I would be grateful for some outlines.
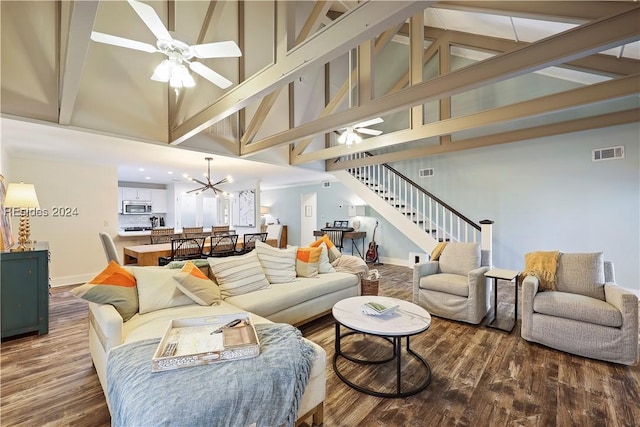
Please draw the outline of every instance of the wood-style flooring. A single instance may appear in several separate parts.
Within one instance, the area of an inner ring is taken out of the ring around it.
[[[345,385],[334,373],[331,363],[334,352],[334,323],[329,315],[300,327],[303,334],[323,347],[327,353],[327,395],[324,414],[324,426],[640,426],[640,366],[629,367],[578,357],[524,341],[519,335],[519,323],[510,333],[433,317],[430,329],[411,339],[411,347],[428,361],[432,370],[432,380],[428,388],[415,396],[397,399],[378,398],[362,394]],[[0,426],[79,426],[106,427],[110,425],[110,418],[103,393],[91,363],[88,346],[88,310],[85,302],[72,296],[68,287],[52,288],[50,308],[50,333],[42,336],[32,335],[2,342],[0,349]],[[377,267],[383,276],[380,282],[380,294],[411,300],[412,269],[385,265]],[[353,367],[343,360],[341,366],[350,379],[388,389],[387,380],[395,375],[393,366],[370,368]],[[513,315],[513,283],[499,285],[499,317]],[[367,354],[382,351],[379,343],[372,346],[366,337],[355,335],[350,345]],[[408,361],[403,369],[409,384],[419,382],[422,372]]]

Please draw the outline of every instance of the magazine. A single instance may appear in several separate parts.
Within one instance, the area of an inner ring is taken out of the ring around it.
[[[362,312],[369,315],[385,315],[390,314],[395,312],[399,305],[387,306],[383,304],[376,302],[366,302],[362,307]]]

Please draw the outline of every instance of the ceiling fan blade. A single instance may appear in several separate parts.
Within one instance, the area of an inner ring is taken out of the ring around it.
[[[354,126],[354,128],[361,128],[366,127],[377,124],[382,123],[384,120],[382,118],[378,117],[364,122],[359,123]]]
[[[222,42],[195,45],[191,46],[194,55],[198,58],[211,58],[234,57],[240,57],[242,54],[237,44],[233,41],[226,41]]]
[[[383,133],[382,131],[378,130],[371,129],[365,128],[355,128],[356,131],[360,133],[370,135],[377,136]]]
[[[138,50],[151,53],[157,52],[157,48],[150,44],[133,40],[111,35],[98,32],[92,31],[91,35],[91,39],[96,42],[127,48]]]
[[[204,78],[210,81],[223,89],[225,89],[231,86],[232,82],[214,71],[200,62],[190,62],[189,65],[190,69],[198,74]]]
[[[138,15],[155,36],[158,40],[172,40],[172,38],[165,26],[153,8],[153,7],[135,0],[128,0],[129,3]]]

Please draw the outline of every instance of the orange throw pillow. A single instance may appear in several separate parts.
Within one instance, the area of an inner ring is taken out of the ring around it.
[[[324,241],[326,245],[328,252],[329,262],[331,263],[338,259],[342,254],[329,238],[327,234],[324,234],[321,238],[309,244],[309,247],[319,247]]]
[[[136,286],[136,280],[133,274],[127,271],[114,261],[110,261],[106,268],[88,283],[95,284],[104,284],[128,287],[132,287]]]
[[[184,265],[180,271],[184,273],[187,273],[197,278],[209,280],[209,277],[206,276],[200,269],[200,268],[190,261],[187,261]]]
[[[298,249],[296,257],[296,272],[298,276],[307,277],[313,277],[318,275],[319,265],[322,248],[318,247],[302,247]]]

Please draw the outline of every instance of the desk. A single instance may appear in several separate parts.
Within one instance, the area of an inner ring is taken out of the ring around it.
[[[138,266],[158,266],[158,261],[160,257],[171,257],[171,243],[161,243],[159,244],[153,244],[129,246],[123,248],[124,257],[123,255],[124,264],[133,264],[137,263]],[[275,247],[277,243],[277,239],[267,239],[266,243]],[[208,250],[210,247],[210,239],[207,239],[204,246],[204,250]],[[241,250],[243,247],[243,242],[238,242],[236,246],[236,250]]]
[[[342,234],[343,243],[345,239],[351,240],[352,247],[351,250],[351,254],[354,255],[354,248],[360,257],[364,259],[365,249],[364,247],[365,245],[366,232],[362,231],[344,231]],[[326,233],[320,230],[317,230],[313,232],[314,237],[320,237]],[[361,243],[362,251],[358,248],[356,240],[360,239]]]
[[[486,325],[489,327],[502,330],[510,333],[517,322],[518,296],[518,280],[519,272],[517,271],[504,269],[494,268],[485,273],[485,277],[492,278],[494,279],[494,319]],[[513,281],[515,286],[515,304],[514,321],[509,321],[499,322],[497,318],[498,307],[497,302],[497,292],[498,294],[497,286],[499,280]]]

